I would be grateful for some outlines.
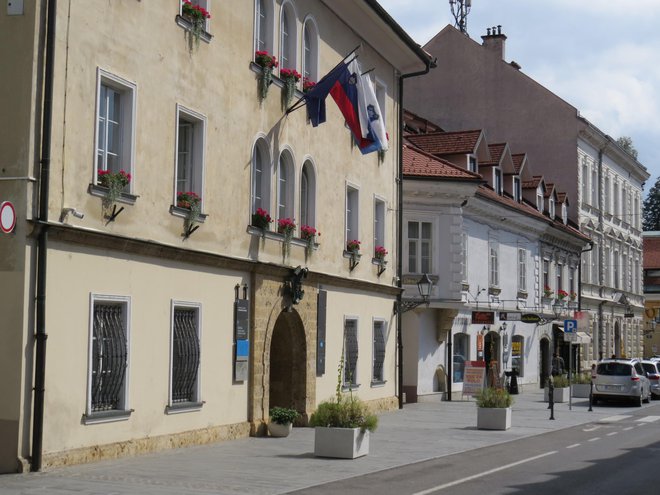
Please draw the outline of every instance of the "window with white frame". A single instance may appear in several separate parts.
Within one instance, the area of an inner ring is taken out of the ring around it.
[[[132,83],[99,69],[98,70],[97,118],[96,135],[96,160],[95,183],[98,182],[98,173],[104,171],[115,173],[122,171],[134,175],[133,166],[135,135],[135,105],[136,86]]]
[[[574,267],[570,267],[568,271],[568,289],[569,295],[576,292],[575,279],[575,269]]]
[[[544,206],[544,201],[543,190],[541,184],[538,185],[536,192],[536,205],[537,209],[539,212],[543,212]]]
[[[595,243],[591,252],[591,284],[600,284],[599,277],[599,246]],[[607,258],[604,263],[606,264],[608,263]],[[605,257],[608,254],[604,251]]]
[[[620,287],[624,290],[629,290],[628,277],[629,268],[628,265],[628,258],[625,252],[621,252],[621,275],[622,279]]]
[[[613,273],[613,288],[620,288],[620,266],[619,251],[615,250],[613,253],[612,263]]]
[[[566,225],[568,221],[568,210],[567,205],[564,201],[561,206],[561,216],[563,224],[565,224]]]
[[[344,324],[343,355],[344,366],[343,367],[343,386],[348,388],[357,386],[358,382],[357,369],[359,349],[358,346],[358,335],[357,320],[346,318]]]
[[[611,213],[610,194],[610,177],[606,175],[604,179],[603,204],[602,209],[604,213]]]
[[[291,2],[285,1],[281,8],[280,29],[280,69],[295,69],[296,67],[296,16]]]
[[[253,214],[260,208],[270,213],[270,185],[271,177],[270,156],[267,143],[263,139],[259,139],[254,146],[252,156],[252,186],[251,213]]]
[[[632,219],[631,223],[635,228],[639,229],[640,207],[640,203],[639,196],[635,194],[634,203],[634,210],[632,214]]]
[[[624,183],[621,189],[622,200],[621,205],[621,220],[627,223],[630,223],[630,218],[628,218],[628,191]]]
[[[201,351],[200,346],[200,306],[195,304],[172,302],[171,340],[170,367],[170,407],[201,406],[199,376]]]
[[[272,44],[273,16],[271,0],[255,0],[255,51],[267,51],[269,54],[273,55]]]
[[[303,166],[301,174],[300,195],[300,225],[302,226],[306,225],[311,227],[315,227],[315,214],[316,180],[314,167],[311,161],[306,160]]]
[[[495,167],[493,170],[494,190],[498,195],[502,195],[502,171],[499,167]]]
[[[543,280],[543,285],[542,289],[546,291],[546,288],[551,288],[550,281],[550,261],[547,259],[543,259],[542,265],[543,269],[543,274],[542,272]]]
[[[130,298],[124,297],[93,295],[91,299],[91,315],[89,345],[89,368],[87,406],[87,418],[110,416],[115,416],[118,411],[130,414],[128,403],[128,388],[127,379],[129,363],[129,326]]]
[[[613,272],[612,268],[611,253],[610,247],[605,246],[603,249],[603,275],[602,273],[603,280],[603,284],[607,286],[612,286],[611,277]],[[596,271],[598,268],[596,265]]]
[[[591,256],[593,256],[593,252],[584,252],[581,257],[582,275],[582,280],[585,284],[590,282],[591,268]]]
[[[462,232],[462,280],[466,284],[468,280],[468,232]]]
[[[295,184],[293,158],[287,149],[280,154],[277,173],[277,204],[278,202],[277,216],[278,220],[283,219],[294,219],[294,194]]]
[[[385,382],[384,371],[384,363],[386,352],[386,322],[382,320],[374,320],[373,325],[373,344],[372,379],[372,383],[380,384]]]
[[[489,287],[499,287],[499,246],[497,241],[492,238],[489,242]]]
[[[527,253],[524,248],[518,247],[518,291],[522,292],[526,292],[527,288],[526,282],[527,276]]]
[[[522,197],[521,190],[521,182],[520,177],[516,176],[514,177],[513,178],[513,197],[514,201],[519,202],[520,202]]]
[[[430,222],[416,221],[407,221],[407,228],[408,252],[408,272],[415,274],[431,273],[432,267],[431,261],[432,243],[432,225]]]
[[[313,82],[318,82],[318,42],[319,36],[316,24],[312,18],[306,18],[303,28],[303,57],[302,76]]]
[[[615,181],[613,187],[613,210],[612,212],[613,216],[617,216],[620,214],[619,205],[620,199],[619,186],[618,182]]]
[[[591,177],[591,204],[595,207],[599,206],[598,205],[598,178],[597,171],[593,169]]]
[[[375,197],[374,204],[374,249],[380,246],[385,247],[385,202],[381,199]]]
[[[590,191],[588,182],[589,178],[589,168],[587,164],[586,157],[582,157],[582,203],[587,205],[589,197],[589,191]]]
[[[359,190],[349,185],[346,190],[346,235],[345,242],[347,243],[352,240],[359,240]]]
[[[560,263],[559,262],[556,266],[556,287],[555,291],[558,296],[559,292],[559,291],[564,289],[563,284],[563,277],[564,265]]]
[[[193,193],[201,198],[203,190],[205,127],[205,117],[177,105],[177,127],[176,174],[175,204],[177,204],[179,196],[185,193]]]
[[[203,20],[201,27],[204,31],[209,32],[210,14],[210,0],[181,0],[180,13],[184,17],[188,18],[192,17],[186,14],[186,10],[191,10],[199,12],[199,14],[195,13],[195,17],[200,16]],[[185,7],[184,4],[187,4],[191,7]],[[192,19],[188,19],[192,22],[195,21]],[[205,13],[209,15],[205,15]]]
[[[551,219],[554,219],[555,217],[555,201],[553,196],[551,195],[549,198],[549,215]]]
[[[473,155],[469,155],[468,158],[468,170],[472,172],[477,173],[478,171],[478,161],[477,157]]]

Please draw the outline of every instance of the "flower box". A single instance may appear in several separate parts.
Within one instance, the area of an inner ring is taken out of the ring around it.
[[[508,430],[511,426],[511,407],[501,408],[477,407],[477,429],[496,430]]]
[[[568,402],[570,391],[570,387],[555,387],[553,395],[553,403],[561,403]],[[544,401],[549,403],[549,389],[547,386],[544,390]]]
[[[316,426],[315,432],[314,455],[320,457],[351,459],[367,455],[369,452],[369,444],[370,434],[369,430],[362,431],[361,428],[350,428],[322,427]]]

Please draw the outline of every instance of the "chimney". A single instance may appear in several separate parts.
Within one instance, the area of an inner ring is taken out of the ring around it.
[[[482,45],[488,50],[494,53],[504,60],[505,56],[505,42],[507,38],[501,31],[501,25],[487,29],[487,34],[481,37],[483,41]]]

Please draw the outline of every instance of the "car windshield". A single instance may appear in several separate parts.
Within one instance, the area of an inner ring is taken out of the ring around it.
[[[649,373],[657,374],[657,370],[655,364],[649,363],[642,363],[643,366],[645,371]]]
[[[611,362],[613,363],[599,363],[597,369],[597,373],[601,375],[630,376],[632,373],[632,368],[629,364],[619,363]]]

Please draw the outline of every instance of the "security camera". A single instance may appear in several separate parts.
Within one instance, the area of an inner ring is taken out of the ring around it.
[[[63,222],[69,214],[71,214],[75,217],[79,219],[83,219],[85,214],[79,211],[74,208],[68,208],[63,208],[60,217],[60,222]]]

